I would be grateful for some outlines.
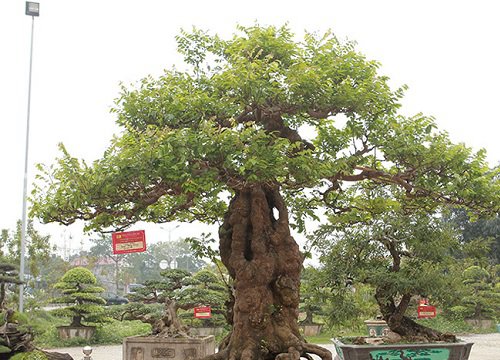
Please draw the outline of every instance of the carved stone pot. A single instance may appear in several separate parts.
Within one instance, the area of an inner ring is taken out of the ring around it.
[[[212,335],[208,336],[202,337],[185,338],[181,337],[177,338],[170,338],[150,336],[136,336],[128,337],[123,340],[123,360],[157,360],[161,359],[174,360],[187,360],[200,358],[215,353],[215,337]]]
[[[96,326],[59,326],[57,328],[60,340],[61,339],[83,338],[89,340],[94,334],[96,330]]]
[[[434,360],[468,360],[473,343],[460,342],[456,343],[413,343],[382,345],[361,345],[345,344],[336,339],[332,339],[335,345],[337,355],[335,360],[377,360],[381,359],[386,360],[398,360],[402,359],[415,360],[423,359]]]
[[[304,336],[315,336],[319,335],[322,329],[323,325],[321,324],[299,324],[299,328]]]
[[[191,335],[200,336],[216,335],[215,336],[219,335],[223,333],[224,329],[223,327],[192,327],[188,330]]]

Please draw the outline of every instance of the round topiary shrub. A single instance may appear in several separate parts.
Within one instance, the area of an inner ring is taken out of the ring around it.
[[[99,294],[103,292],[103,288],[96,285],[97,281],[96,278],[90,270],[82,267],[76,267],[66,272],[60,280],[54,287],[60,290],[62,295],[53,299],[53,303],[65,304],[69,304],[69,306],[52,311],[54,315],[62,317],[68,317],[72,319],[70,326],[77,327],[85,326],[81,323],[84,321],[90,323],[102,323],[108,320],[104,314],[104,308],[105,300]]]

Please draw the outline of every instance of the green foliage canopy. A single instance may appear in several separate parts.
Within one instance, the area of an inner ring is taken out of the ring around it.
[[[138,221],[168,222],[173,220],[214,222],[220,219],[227,207],[227,194],[255,183],[266,183],[280,186],[292,213],[293,226],[303,232],[306,217],[316,218],[318,208],[326,205],[332,211],[347,211],[357,205],[357,195],[347,190],[350,182],[370,181],[381,186],[397,185],[401,190],[398,196],[430,199],[426,205],[431,207],[434,202],[446,202],[486,210],[499,207],[500,185],[494,179],[499,170],[489,171],[483,150],[475,154],[464,145],[451,143],[446,133],[436,131],[434,120],[421,114],[405,118],[397,113],[404,87],[391,91],[387,77],[378,74],[379,64],[356,51],[353,43],[339,41],[331,32],[321,35],[306,33],[302,41],[297,42],[288,27],[241,27],[231,39],[225,40],[196,29],[191,32],[182,32],[177,38],[179,51],[190,68],[186,71],[168,70],[160,78],[145,77],[135,88],[124,87],[113,111],[124,132],[115,137],[103,157],[90,165],[73,157],[61,146],[62,155],[55,166],[40,166],[37,186],[34,191],[32,212],[46,222],[72,223],[78,219],[85,220],[88,229],[125,227]]]
[[[93,323],[108,321],[104,315],[104,308],[105,300],[97,294],[104,292],[104,289],[96,285],[97,281],[95,277],[90,270],[82,267],[77,267],[67,271],[60,280],[54,287],[60,290],[62,295],[52,300],[53,303],[72,304],[63,308],[53,310],[53,315],[72,318],[72,326],[82,326],[81,321],[84,320]]]

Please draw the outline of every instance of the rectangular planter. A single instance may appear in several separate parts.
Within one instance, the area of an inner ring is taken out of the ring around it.
[[[223,333],[224,329],[223,327],[191,327],[189,330],[190,335],[198,336],[219,335]]]
[[[166,338],[151,336],[138,336],[128,337],[123,340],[123,360],[187,360],[200,358],[215,353],[215,337],[211,335],[209,336],[194,338]]]
[[[323,325],[321,324],[309,324],[305,325],[303,324],[299,324],[299,329],[301,329],[304,336],[317,336],[321,331]]]
[[[95,334],[96,328],[95,326],[81,326],[77,327],[71,326],[61,326],[57,327],[59,338],[63,340],[77,338],[83,338],[87,340],[91,339],[94,334]]]
[[[332,339],[338,355],[335,360],[399,360],[403,359],[410,360],[468,360],[473,343],[457,342],[459,343],[429,343],[407,344],[377,345],[359,345],[345,344],[336,339]]]

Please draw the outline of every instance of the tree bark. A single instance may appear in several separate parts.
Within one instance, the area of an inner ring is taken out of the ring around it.
[[[72,317],[72,321],[70,325],[70,326],[75,327],[82,327],[82,316],[74,316]]]
[[[298,318],[300,275],[303,259],[298,246],[290,234],[287,209],[277,186],[260,184],[242,188],[236,191],[219,231],[221,259],[234,280],[234,309],[232,316],[233,330],[220,346],[219,353],[208,357],[214,359],[249,360],[282,358],[297,360],[302,356],[309,358],[308,353],[316,354],[325,360],[331,360],[331,352],[316,345],[307,344],[299,333]]]

